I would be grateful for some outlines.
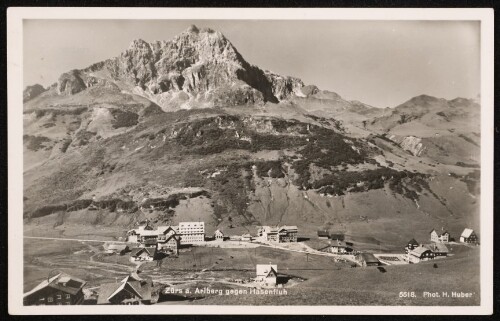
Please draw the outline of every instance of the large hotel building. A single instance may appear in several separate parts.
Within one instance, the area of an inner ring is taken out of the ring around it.
[[[189,244],[201,242],[205,241],[205,229],[204,222],[180,222],[178,226],[178,233],[181,237],[180,242],[182,244]]]

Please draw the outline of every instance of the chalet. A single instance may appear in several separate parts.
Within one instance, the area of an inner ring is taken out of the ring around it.
[[[87,282],[64,273],[59,273],[57,275],[47,278],[30,291],[23,295],[23,303],[25,306],[40,305],[81,305],[84,300],[83,288]]]
[[[100,287],[97,302],[98,305],[108,304],[121,305],[134,305],[151,304],[151,296],[152,282],[142,279],[135,273],[134,273],[124,278],[121,282],[102,284]]]
[[[353,252],[353,244],[354,243],[337,240],[332,240],[330,245],[329,248],[331,253],[340,254],[348,254],[352,252]]]
[[[449,251],[445,244],[441,243],[434,243],[425,245],[424,246],[433,252],[435,257],[440,256],[447,256],[449,252]]]
[[[407,254],[412,250],[418,247],[420,245],[413,237],[407,244],[405,248],[405,251]]]
[[[434,253],[427,247],[423,245],[421,245],[416,248],[410,251],[407,256],[407,259],[409,263],[418,263],[422,261],[426,261],[434,259]]]
[[[147,220],[146,225],[142,226],[140,226],[136,229],[129,230],[127,233],[127,241],[133,243],[140,242],[140,236],[145,233],[149,233],[145,231],[151,231],[154,229],[153,228],[149,223]]]
[[[123,255],[130,251],[129,247],[125,244],[110,244],[106,246],[105,247],[105,252],[109,254],[118,254]]]
[[[278,229],[277,227],[266,226],[262,226],[258,228],[258,236],[263,238],[264,240],[272,242],[279,242]]]
[[[178,251],[180,244],[180,238],[176,231],[173,227],[169,226],[159,226],[157,230],[157,235],[156,244],[158,252],[169,252],[178,255]]]
[[[281,226],[278,230],[278,237],[279,243],[297,242],[297,234],[298,230],[297,226]]]
[[[155,259],[156,253],[156,247],[141,247],[139,248],[133,248],[131,251],[131,255],[130,259],[132,262],[137,261],[152,261]]]
[[[277,265],[267,264],[257,264],[256,267],[256,282],[267,285],[271,285],[275,286],[277,282]]]
[[[357,255],[356,254],[356,259],[360,264],[362,266],[377,266],[381,265],[381,262],[371,253],[361,253]]]
[[[241,241],[247,241],[249,242],[253,240],[252,236],[249,234],[243,234],[241,237]]]
[[[217,241],[223,241],[224,239],[224,235],[222,231],[218,229],[214,232],[214,239]]]
[[[450,234],[446,231],[440,234],[434,229],[430,232],[430,238],[431,242],[440,243],[445,243],[449,242],[449,240]]]
[[[157,251],[160,252],[165,253],[169,253],[177,255],[179,254],[180,238],[175,234],[174,234],[162,238],[157,241]]]
[[[140,243],[148,245],[156,244],[156,243],[158,236],[158,231],[156,230],[145,230],[141,232],[138,238]]]
[[[319,239],[328,239],[330,235],[328,234],[330,233],[326,230],[319,230],[318,232],[317,230],[317,235]]]
[[[477,236],[473,230],[469,228],[465,228],[460,237],[460,242],[463,243],[468,243],[477,244],[478,242],[478,238]]]

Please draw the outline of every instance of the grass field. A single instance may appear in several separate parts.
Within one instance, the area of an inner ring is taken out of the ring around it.
[[[300,278],[306,279],[323,272],[348,268],[350,265],[346,263],[335,262],[332,257],[313,255],[307,255],[303,253],[291,252],[273,248],[261,247],[250,249],[221,248],[193,247],[185,251],[180,253],[178,258],[165,258],[161,267],[157,272],[161,274],[168,274],[169,272],[188,271],[199,271],[208,269],[206,272],[218,277],[227,277],[227,274],[233,272],[243,272],[247,271],[251,277],[255,277],[255,264],[278,264],[278,273],[293,276]],[[147,274],[157,269],[157,262],[149,262],[141,266],[143,273]]]
[[[467,249],[452,257],[418,264],[393,266],[384,266],[385,274],[375,267],[347,269],[336,271],[327,271],[319,273],[307,280],[287,289],[287,295],[279,295],[215,296],[210,296],[205,299],[192,302],[196,304],[292,305],[434,305],[438,306],[478,305],[480,301],[479,258],[479,248]],[[472,298],[452,298],[452,291],[472,293]],[[423,291],[432,292],[437,292],[442,296],[438,298],[423,298]],[[400,292],[415,292],[415,298],[400,297]],[[449,297],[443,297],[441,292],[448,292]],[[438,267],[434,268],[435,262]]]
[[[53,240],[24,239],[24,291],[28,291],[39,283],[48,276],[51,271],[61,271],[82,279],[88,282],[88,286],[96,286],[101,283],[115,281],[115,277],[122,278],[134,270],[135,265],[128,261],[128,256],[117,256],[119,255],[108,256],[103,254],[102,243],[92,242],[59,241]]]

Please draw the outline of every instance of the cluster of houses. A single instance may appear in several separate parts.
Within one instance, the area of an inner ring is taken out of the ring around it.
[[[144,225],[140,226],[127,232],[127,242],[137,244],[137,246],[129,249],[127,245],[114,244],[108,245],[107,252],[123,254],[130,251],[130,259],[135,262],[139,261],[153,261],[162,254],[171,255],[178,255],[179,249],[182,245],[186,245],[199,244],[205,242],[205,227],[204,222],[181,222],[175,226],[159,226],[155,228],[148,222]],[[297,236],[298,230],[297,226],[288,226],[264,226],[258,227],[257,236],[266,241],[280,243],[293,242],[297,242]],[[256,238],[248,233],[241,235],[233,235],[226,237],[220,228],[214,232],[213,239],[216,241],[224,241],[227,239],[234,241],[252,241]]]
[[[87,282],[78,278],[69,275],[65,273],[59,273],[46,279],[30,291],[24,294],[23,300],[23,304],[28,306],[35,305],[77,305],[84,304],[85,296],[83,289]],[[107,304],[136,305],[147,304],[151,304],[151,300],[153,285],[152,281],[141,278],[135,272],[118,282],[101,284],[98,291],[96,303],[100,305]]]
[[[438,233],[434,228],[430,233],[430,239],[431,243],[427,244],[419,244],[415,239],[411,239],[407,244],[405,248],[406,255],[404,259],[410,263],[418,263],[422,261],[427,261],[439,257],[448,256],[449,250],[445,244],[448,243],[452,240],[449,232],[445,231]],[[478,244],[478,238],[474,231],[469,228],[465,228],[460,237],[460,242],[468,244]]]
[[[78,278],[69,275],[61,272],[56,275],[47,278],[30,291],[24,294],[23,299],[24,306],[43,305],[77,305],[86,304],[109,305],[147,305],[152,304],[153,283],[150,278],[142,278],[135,272],[128,275],[120,281],[101,284],[97,291],[97,299],[92,302],[88,300],[84,303],[85,299],[84,288],[87,282]],[[265,286],[276,286],[278,283],[277,265],[270,264],[257,264],[255,281],[256,285]]]
[[[262,226],[258,227],[257,232],[257,236],[265,240],[265,241],[277,243],[297,242],[297,238],[298,228],[297,226],[285,226],[278,227],[280,226]]]
[[[178,255],[180,246],[184,244],[193,244],[205,242],[205,229],[204,222],[182,222],[175,226],[159,226],[155,229],[147,222],[145,226],[140,226],[127,232],[127,242],[136,243],[137,247],[129,249],[126,244],[111,244],[107,246],[106,252],[123,254],[130,251],[132,261],[153,261],[159,253],[173,254]],[[85,297],[83,289],[87,282],[63,272],[45,279],[29,292],[25,293],[23,299],[24,305],[74,305],[83,304]],[[140,278],[136,273],[132,273],[119,282],[100,284],[96,304],[119,304],[134,305],[151,304],[153,284],[151,279]],[[430,244],[420,244],[414,239],[410,239],[405,248],[405,259],[410,263],[417,263],[448,255],[449,251],[446,244],[453,240],[447,231],[438,232],[434,228],[430,233]],[[354,254],[357,262],[362,266],[378,266],[382,264],[372,253],[360,253],[353,250],[353,243],[345,241],[343,234],[332,234],[327,231],[318,231],[318,239],[328,239],[328,246],[320,250],[337,254]],[[260,226],[257,231],[257,236],[266,241],[279,243],[292,242],[297,242],[298,226]],[[256,264],[256,275],[255,282],[265,286],[276,286],[278,282],[277,264]],[[475,232],[469,228],[465,228],[460,237],[460,242],[468,244],[478,244],[478,238]],[[221,230],[216,230],[214,234],[215,241],[224,241],[226,238]],[[237,240],[252,241],[253,237],[249,234],[243,234]]]
[[[147,222],[145,226],[140,226],[136,229],[129,230],[127,233],[127,241],[131,243],[138,243],[137,247],[131,249],[131,261],[151,261],[155,259],[159,253],[178,255],[180,245],[201,243],[205,241],[205,229],[204,222],[181,222],[176,226],[159,226],[155,229]]]

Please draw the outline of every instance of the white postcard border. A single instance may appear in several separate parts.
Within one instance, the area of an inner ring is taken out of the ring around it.
[[[329,9],[322,8],[306,9],[288,9],[266,8],[258,9],[206,8],[16,8],[8,8],[7,15],[8,121],[8,293],[8,310],[11,315],[37,315],[60,314],[68,315],[87,314],[264,314],[302,314],[306,315],[329,314],[393,314],[427,315],[439,314],[448,315],[491,314],[493,310],[493,183],[494,88],[493,73],[494,60],[493,9],[476,8],[456,9]],[[480,253],[481,302],[479,306],[283,306],[215,306],[199,305],[139,306],[122,306],[118,309],[112,306],[22,306],[23,252],[18,250],[23,241],[23,224],[22,220],[23,204],[23,152],[22,148],[23,122],[22,116],[23,66],[23,19],[130,19],[134,20],[159,19],[206,19],[233,20],[238,19],[261,20],[481,20],[481,217],[480,221],[482,239]]]

